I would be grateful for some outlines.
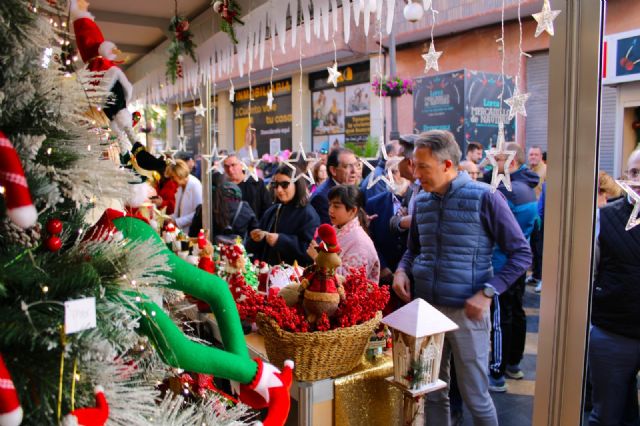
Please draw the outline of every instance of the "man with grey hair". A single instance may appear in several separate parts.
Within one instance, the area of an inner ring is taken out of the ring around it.
[[[417,196],[410,229],[407,250],[394,276],[393,288],[400,298],[407,302],[413,297],[422,297],[459,325],[459,329],[446,333],[441,363],[440,378],[449,383],[449,360],[452,353],[456,368],[460,391],[476,425],[498,425],[496,411],[489,393],[488,364],[490,329],[489,309],[494,295],[506,291],[516,279],[525,272],[531,261],[531,253],[527,242],[503,195],[499,192],[492,192],[489,185],[474,181],[465,173],[457,174],[461,153],[452,133],[444,131],[430,131],[420,135],[414,144],[414,176],[419,179],[424,191]],[[450,420],[448,388],[426,395],[426,424],[448,425]],[[492,258],[493,249],[496,243],[507,256],[505,265],[498,274],[493,275]],[[414,285],[411,289],[409,274],[413,275]]]

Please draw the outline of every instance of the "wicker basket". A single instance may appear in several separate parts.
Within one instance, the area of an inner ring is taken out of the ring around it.
[[[372,332],[379,325],[382,315],[379,311],[375,317],[368,321],[359,325],[322,332],[295,333],[282,330],[274,320],[262,314],[258,314],[256,322],[263,337],[269,361],[281,369],[285,360],[290,359],[295,362],[294,374],[297,380],[306,381],[312,381],[335,377],[353,370],[360,362],[365,351]]]

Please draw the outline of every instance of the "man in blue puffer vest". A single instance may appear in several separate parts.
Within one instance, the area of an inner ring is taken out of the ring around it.
[[[498,425],[496,411],[489,393],[488,372],[490,329],[489,309],[494,295],[506,291],[527,269],[532,261],[529,245],[501,192],[492,192],[490,185],[473,181],[468,174],[456,171],[462,154],[452,134],[445,131],[430,131],[420,135],[415,143],[414,158],[414,172],[424,191],[418,195],[410,229],[407,250],[394,277],[393,287],[400,298],[408,302],[413,297],[422,297],[459,325],[459,329],[446,334],[441,364],[440,379],[449,382],[449,357],[453,354],[461,394],[472,415],[475,425]],[[449,425],[449,409],[448,388],[426,395],[426,424]],[[507,256],[506,264],[497,275],[493,274],[492,253],[496,243]],[[409,272],[413,275],[414,287],[410,285]]]
[[[524,354],[526,334],[526,317],[523,306],[525,287],[526,273],[517,279],[513,285],[506,291],[494,298],[494,303],[492,307],[492,344],[489,385],[490,390],[496,392],[507,392],[507,385],[504,376],[518,380],[525,377],[519,366]],[[512,187],[510,192],[501,182],[497,189],[503,194],[525,237],[529,239],[533,231],[535,223],[538,219],[538,204],[535,189],[540,180],[538,174],[527,168],[525,162],[525,154],[521,146],[514,142],[506,144],[505,149],[517,153],[508,168]],[[507,261],[507,254],[502,251],[499,246],[495,246],[492,260],[494,273],[499,273]],[[500,173],[504,172],[506,156],[497,156],[496,159]],[[491,179],[491,174],[486,174],[483,178],[488,183]]]

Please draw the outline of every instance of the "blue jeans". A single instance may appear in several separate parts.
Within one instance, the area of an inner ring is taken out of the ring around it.
[[[591,376],[593,409],[589,419],[589,426],[599,426],[640,425],[640,418],[638,404],[638,395],[636,377],[640,369],[640,340],[618,335],[593,326],[590,333],[589,350],[589,367]]]

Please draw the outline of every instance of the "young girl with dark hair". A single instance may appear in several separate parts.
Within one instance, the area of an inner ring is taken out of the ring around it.
[[[363,209],[363,195],[355,185],[339,185],[330,189],[328,194],[329,206],[329,215],[332,225],[336,228],[338,241],[342,251],[340,255],[343,264],[337,272],[346,276],[349,267],[365,267],[368,279],[378,283],[380,276],[380,264],[375,247],[366,230],[366,215]],[[313,256],[315,249],[313,242],[309,250]]]

